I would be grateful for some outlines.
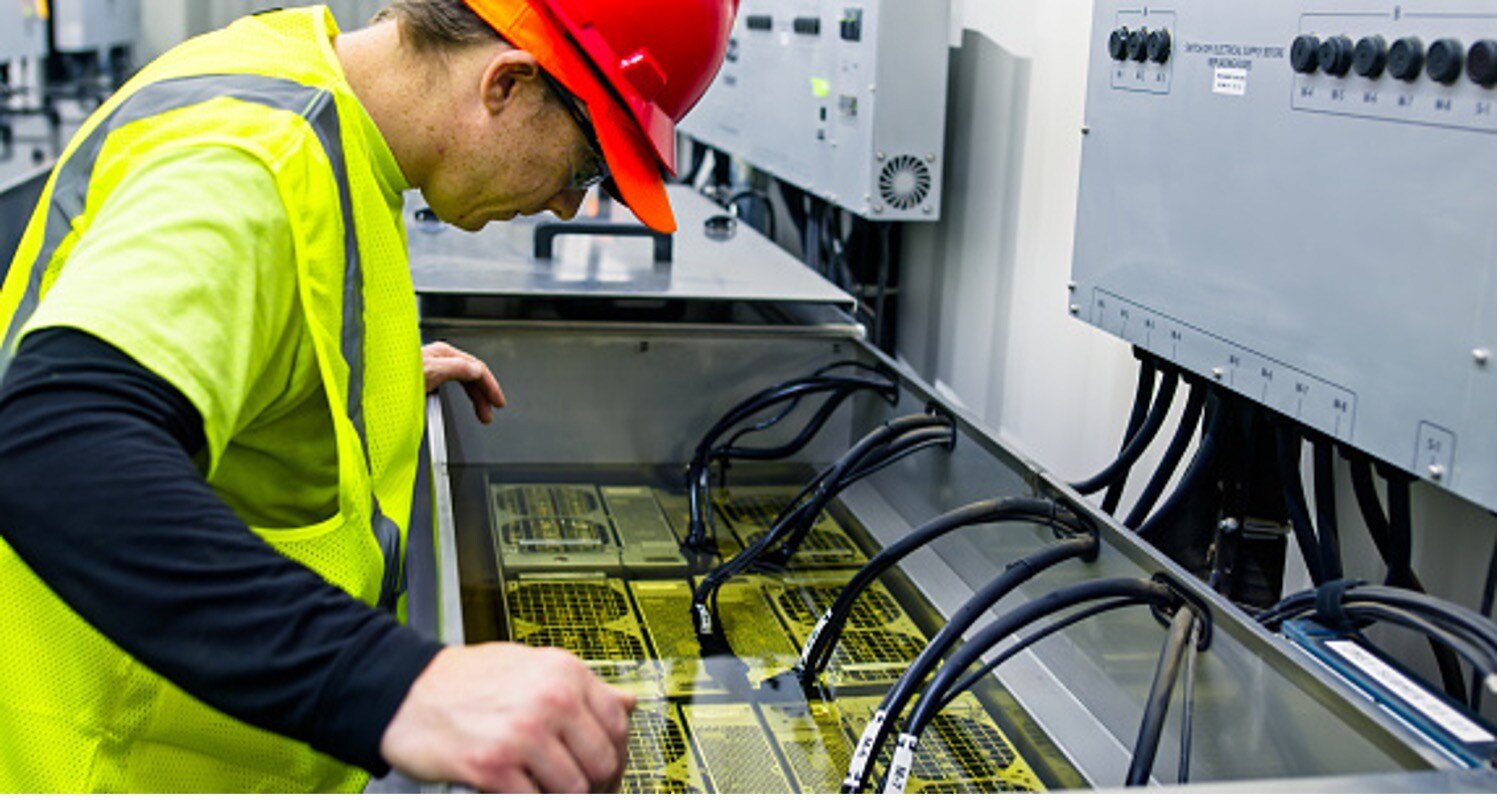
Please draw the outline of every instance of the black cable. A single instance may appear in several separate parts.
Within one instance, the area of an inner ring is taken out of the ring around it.
[[[969,667],[1008,636],[1046,616],[1083,603],[1113,598],[1136,598],[1155,605],[1166,606],[1176,602],[1176,595],[1162,583],[1140,579],[1106,578],[1093,580],[1059,589],[1014,609],[975,635],[942,666],[922,693],[909,717],[888,774],[886,791],[899,791],[904,783],[904,776],[898,776],[894,765],[904,757],[909,759],[923,731],[941,710],[941,700]]]
[[[803,686],[812,686],[831,658],[837,641],[862,592],[883,574],[913,552],[952,532],[977,525],[1004,522],[1029,522],[1053,526],[1055,531],[1062,522],[1053,501],[1030,498],[1013,498],[978,502],[952,511],[931,520],[873,556],[848,582],[820,620],[804,650],[798,668]]]
[[[1459,633],[1490,649],[1496,648],[1496,633],[1494,622],[1461,605],[1430,595],[1393,587],[1358,585],[1347,589],[1343,595],[1344,603],[1361,602],[1377,603],[1415,613],[1452,632]],[[1316,607],[1317,589],[1310,589],[1290,595],[1257,616],[1257,620],[1274,630],[1284,621],[1307,613]]]
[[[952,449],[956,442],[956,429],[951,422],[945,420],[947,424],[940,427],[920,428],[900,435],[890,442],[873,450],[841,473],[830,488],[818,496],[815,501],[800,511],[783,542],[773,555],[762,560],[776,566],[785,566],[800,548],[828,504],[850,486],[920,452],[937,447]]]
[[[1390,567],[1404,578],[1414,577],[1412,543],[1412,514],[1410,498],[1411,478],[1403,473],[1392,469],[1384,472],[1387,485],[1387,506],[1389,513],[1389,535],[1391,556]],[[1409,584],[1409,579],[1402,582]]]
[[[1492,548],[1492,555],[1485,581],[1478,610],[1481,615],[1493,616],[1493,608],[1495,601],[1496,587],[1497,553],[1496,549]],[[1484,677],[1476,671],[1471,680],[1469,696],[1469,708],[1477,713],[1482,705]]]
[[[1393,551],[1391,528],[1379,501],[1374,482],[1374,468],[1369,459],[1356,451],[1346,450],[1344,455],[1349,462],[1352,486],[1361,515],[1375,547],[1387,569],[1384,583],[1388,585],[1424,592],[1425,588],[1414,572],[1410,563],[1397,563],[1398,554]],[[1434,641],[1429,642],[1445,693],[1461,701],[1467,696],[1472,703],[1474,691],[1466,692],[1461,667],[1453,653]]]
[[[1372,543],[1388,570],[1384,582],[1388,585],[1404,585],[1404,581],[1392,559],[1390,526],[1380,502],[1374,483],[1374,466],[1368,458],[1352,450],[1347,450],[1343,453],[1349,463],[1351,482],[1361,517],[1371,537]]]
[[[1191,387],[1188,401],[1178,427],[1161,461],[1138,500],[1125,519],[1125,527],[1133,530],[1145,522],[1178,467],[1202,420],[1208,390],[1202,383],[1195,383]]]
[[[1298,431],[1288,426],[1278,425],[1276,429],[1276,453],[1283,498],[1298,546],[1314,585],[1320,585],[1328,581],[1327,572],[1321,558],[1320,548],[1313,527],[1303,488],[1301,473],[1302,438]]]
[[[1131,469],[1155,438],[1171,409],[1179,383],[1178,373],[1174,370],[1165,370],[1150,411],[1140,429],[1120,452],[1115,461],[1095,476],[1072,484],[1072,488],[1084,495],[1093,494],[1108,487],[1115,482],[1126,479]]]
[[[1146,418],[1156,386],[1158,372],[1155,359],[1148,352],[1136,347],[1133,353],[1140,362],[1134,398],[1124,435],[1120,445],[1121,452],[1133,440]],[[1121,500],[1127,481],[1121,478],[1110,485],[1101,507],[1108,509],[1111,515]]]
[[[709,470],[714,461],[725,465],[729,459],[778,460],[798,452],[814,438],[841,404],[858,392],[873,391],[894,405],[898,395],[898,384],[895,376],[882,369],[850,361],[842,361],[826,366],[810,375],[775,384],[738,403],[721,417],[701,439],[688,466],[685,480],[689,504],[689,531],[683,545],[689,549],[712,550],[714,535],[711,508]],[[800,399],[816,394],[829,395],[821,407],[792,439],[778,446],[755,448],[732,446],[715,447],[718,440],[758,414],[771,409],[777,409],[770,419],[752,424],[732,434],[731,443],[746,434],[763,430],[783,420]],[[846,368],[866,372],[877,377],[854,375],[831,375],[833,371]]]
[[[767,222],[765,236],[774,242],[777,237],[776,209],[769,195],[761,190],[749,188],[737,192],[728,199],[725,207],[738,216],[738,205],[741,200],[752,199],[760,201],[764,207]]]
[[[953,687],[941,701],[943,706],[947,706],[1011,658],[1054,634],[1091,618],[1113,610],[1142,605],[1143,601],[1131,598],[1121,598],[1101,602],[1073,613],[1026,636],[977,669]]]
[[[1403,627],[1423,635],[1431,641],[1439,643],[1466,661],[1477,670],[1485,671],[1485,678],[1496,672],[1496,657],[1494,649],[1484,649],[1482,645],[1408,611],[1373,602],[1350,602],[1343,605],[1345,613],[1357,621],[1380,621]]]
[[[1211,396],[1206,407],[1207,421],[1197,451],[1174,490],[1160,506],[1137,530],[1143,539],[1153,543],[1162,540],[1167,525],[1189,499],[1197,495],[1202,487],[1212,476],[1218,460],[1219,452],[1225,440],[1224,429],[1230,416],[1222,401]]]
[[[1145,786],[1151,776],[1177,678],[1196,618],[1194,608],[1185,604],[1175,613],[1154,674],[1126,777],[1125,787]]]
[[[1337,526],[1337,511],[1334,478],[1333,447],[1330,441],[1322,437],[1317,437],[1312,442],[1314,462],[1314,495],[1316,503],[1317,533],[1320,546],[1320,558],[1329,581],[1343,578],[1343,572]]]
[[[1183,708],[1177,784],[1186,784],[1190,781],[1191,751],[1193,731],[1196,673],[1201,621],[1195,618],[1192,624],[1184,671]]]
[[[1097,531],[1067,538],[1008,565],[1000,575],[983,586],[957,611],[887,692],[858,744],[842,791],[849,793],[862,791],[873,770],[873,754],[881,751],[898,718],[923,682],[953,645],[957,643],[979,618],[1017,587],[1049,568],[1075,558],[1091,561],[1098,553]]]
[[[803,522],[809,528],[835,495],[851,484],[846,478],[860,469],[873,453],[878,460],[888,453],[883,446],[908,434],[941,427],[949,440],[955,434],[952,419],[928,414],[915,414],[885,422],[860,440],[853,448],[806,486],[795,501],[781,512],[769,531],[703,579],[695,590],[692,611],[700,636],[714,635],[720,628],[716,621],[716,601],[719,588],[725,581],[749,568],[762,558],[769,549],[789,534],[795,534]],[[894,463],[895,459],[886,459],[885,466]]]

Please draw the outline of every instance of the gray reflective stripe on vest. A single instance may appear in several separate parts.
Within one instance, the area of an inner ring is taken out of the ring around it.
[[[126,99],[100,123],[59,168],[47,211],[43,244],[31,268],[24,294],[0,345],[0,376],[9,365],[20,331],[36,309],[46,268],[84,208],[94,167],[108,135],[128,124],[223,97],[299,114],[309,122],[330,161],[339,190],[343,216],[345,260],[341,352],[350,370],[347,412],[354,425],[369,464],[369,452],[362,407],[364,377],[363,272],[356,231],[351,192],[336,103],[328,91],[280,78],[239,74],[194,76],[164,80],[144,87]],[[404,586],[399,527],[382,512],[372,487],[372,529],[385,561],[380,606],[392,610]]]

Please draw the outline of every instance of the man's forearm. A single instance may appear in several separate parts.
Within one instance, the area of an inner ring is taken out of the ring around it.
[[[440,647],[356,600],[271,548],[230,511],[195,470],[191,456],[204,446],[201,418],[182,394],[119,351],[85,333],[58,329],[28,336],[0,385],[0,533],[32,570],[77,613],[132,656],[205,703],[251,724],[304,741],[342,760],[378,773],[386,768],[379,755],[380,737],[413,681]]]

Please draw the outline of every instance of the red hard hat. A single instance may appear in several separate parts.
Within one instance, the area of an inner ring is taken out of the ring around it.
[[[707,90],[721,66],[740,0],[463,0],[511,44],[525,50],[587,106],[621,198],[647,226],[666,233],[676,228],[665,190],[663,173],[675,173],[675,128]]]

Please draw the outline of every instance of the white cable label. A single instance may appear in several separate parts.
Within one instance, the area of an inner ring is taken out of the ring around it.
[[[1485,743],[1495,741],[1495,737],[1453,709],[1440,699],[1356,643],[1347,641],[1331,640],[1324,644],[1362,672],[1414,707],[1428,718],[1464,743]]]
[[[694,608],[697,613],[699,624],[699,633],[703,635],[713,635],[713,626],[712,619],[705,605],[701,604],[695,604]]]
[[[830,620],[832,609],[830,609],[823,614],[815,625],[801,652],[800,659],[800,667],[805,670],[811,666],[809,660],[813,646],[819,639]]]
[[[857,789],[873,750],[878,730],[882,727],[887,715],[884,708],[879,708],[867,725],[853,753],[844,785],[852,790]]]
[[[895,745],[895,753],[891,757],[891,768],[885,772],[885,794],[906,794],[906,781],[912,774],[912,759],[916,754],[916,736],[911,734],[901,734]]]
[[[918,741],[914,735],[902,733],[899,738],[897,747],[893,755],[885,786],[884,793],[904,794],[911,771],[916,746]]]

